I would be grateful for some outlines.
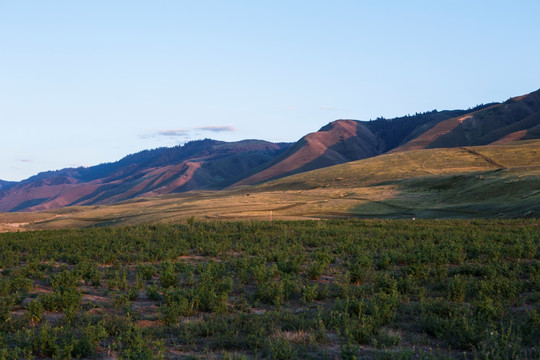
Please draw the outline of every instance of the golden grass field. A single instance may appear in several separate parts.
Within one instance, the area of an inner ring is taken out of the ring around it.
[[[495,218],[540,217],[540,139],[499,145],[422,150],[392,153],[299,174],[253,186],[238,187],[222,191],[199,191],[148,198],[140,198],[112,205],[73,207],[41,212],[0,214],[0,231],[16,231],[118,225],[132,225],[144,223],[177,223],[193,217],[198,220],[287,219],[313,219],[343,217],[429,218],[463,218],[490,217]]]

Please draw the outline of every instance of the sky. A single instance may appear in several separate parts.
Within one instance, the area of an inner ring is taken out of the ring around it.
[[[540,22],[540,0],[499,1],[495,0],[414,0],[404,1],[378,0],[335,1],[301,0],[221,1],[145,0],[0,0],[0,180],[20,181],[42,171],[112,162],[141,150],[182,144],[190,140],[209,138],[227,141],[262,139],[275,142],[292,142],[336,119],[368,120],[383,116],[389,118],[432,110],[467,108],[531,92],[540,88]]]

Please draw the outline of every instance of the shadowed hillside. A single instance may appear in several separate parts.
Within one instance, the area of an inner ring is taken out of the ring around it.
[[[12,182],[8,181],[0,180],[0,190],[4,190],[16,184],[16,182]]]
[[[68,206],[112,203],[144,195],[149,196],[190,190],[208,187],[230,179],[236,179],[249,170],[268,161],[287,148],[290,144],[277,144],[255,140],[246,140],[234,143],[227,143],[208,139],[188,143],[182,146],[143,151],[126,157],[117,162],[86,168],[67,169],[42,173],[23,181],[0,190],[0,211],[42,210]]]
[[[530,94],[513,98],[501,104],[497,104],[460,116],[440,122],[419,136],[400,147],[395,151],[405,151],[418,149],[481,145],[485,145],[493,143],[501,143],[519,140],[538,138],[540,122],[540,90]]]

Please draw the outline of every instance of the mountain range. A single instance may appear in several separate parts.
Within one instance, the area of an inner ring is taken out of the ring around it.
[[[246,140],[235,142],[226,142],[207,139],[188,142],[181,146],[148,150],[127,156],[118,161],[85,168],[71,168],[41,173],[20,182],[0,181],[0,212],[37,211],[76,205],[111,204],[136,198],[198,190],[219,190],[251,185],[308,171],[390,153],[402,153],[424,149],[449,148],[508,143],[515,141],[540,138],[540,90],[529,94],[512,98],[502,103],[492,103],[465,110],[433,111],[391,119],[380,118],[370,121],[346,120],[335,120],[317,131],[306,135],[295,143],[273,143],[261,140]]]

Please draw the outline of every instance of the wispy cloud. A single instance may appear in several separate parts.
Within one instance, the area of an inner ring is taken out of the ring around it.
[[[189,134],[190,130],[188,129],[168,129],[166,130],[161,130],[156,133],[157,136],[178,137],[181,136],[185,136]]]
[[[216,133],[223,132],[232,132],[237,131],[237,128],[230,124],[228,125],[208,125],[189,128],[165,129],[159,130],[149,131],[145,134],[140,135],[139,138],[146,139],[159,137],[180,138],[186,139],[194,136],[198,136],[202,135],[198,132],[212,132]]]
[[[214,132],[233,132],[238,130],[234,127],[235,126],[229,125],[221,126],[219,125],[207,125],[209,126],[196,127],[195,130],[209,131]]]

